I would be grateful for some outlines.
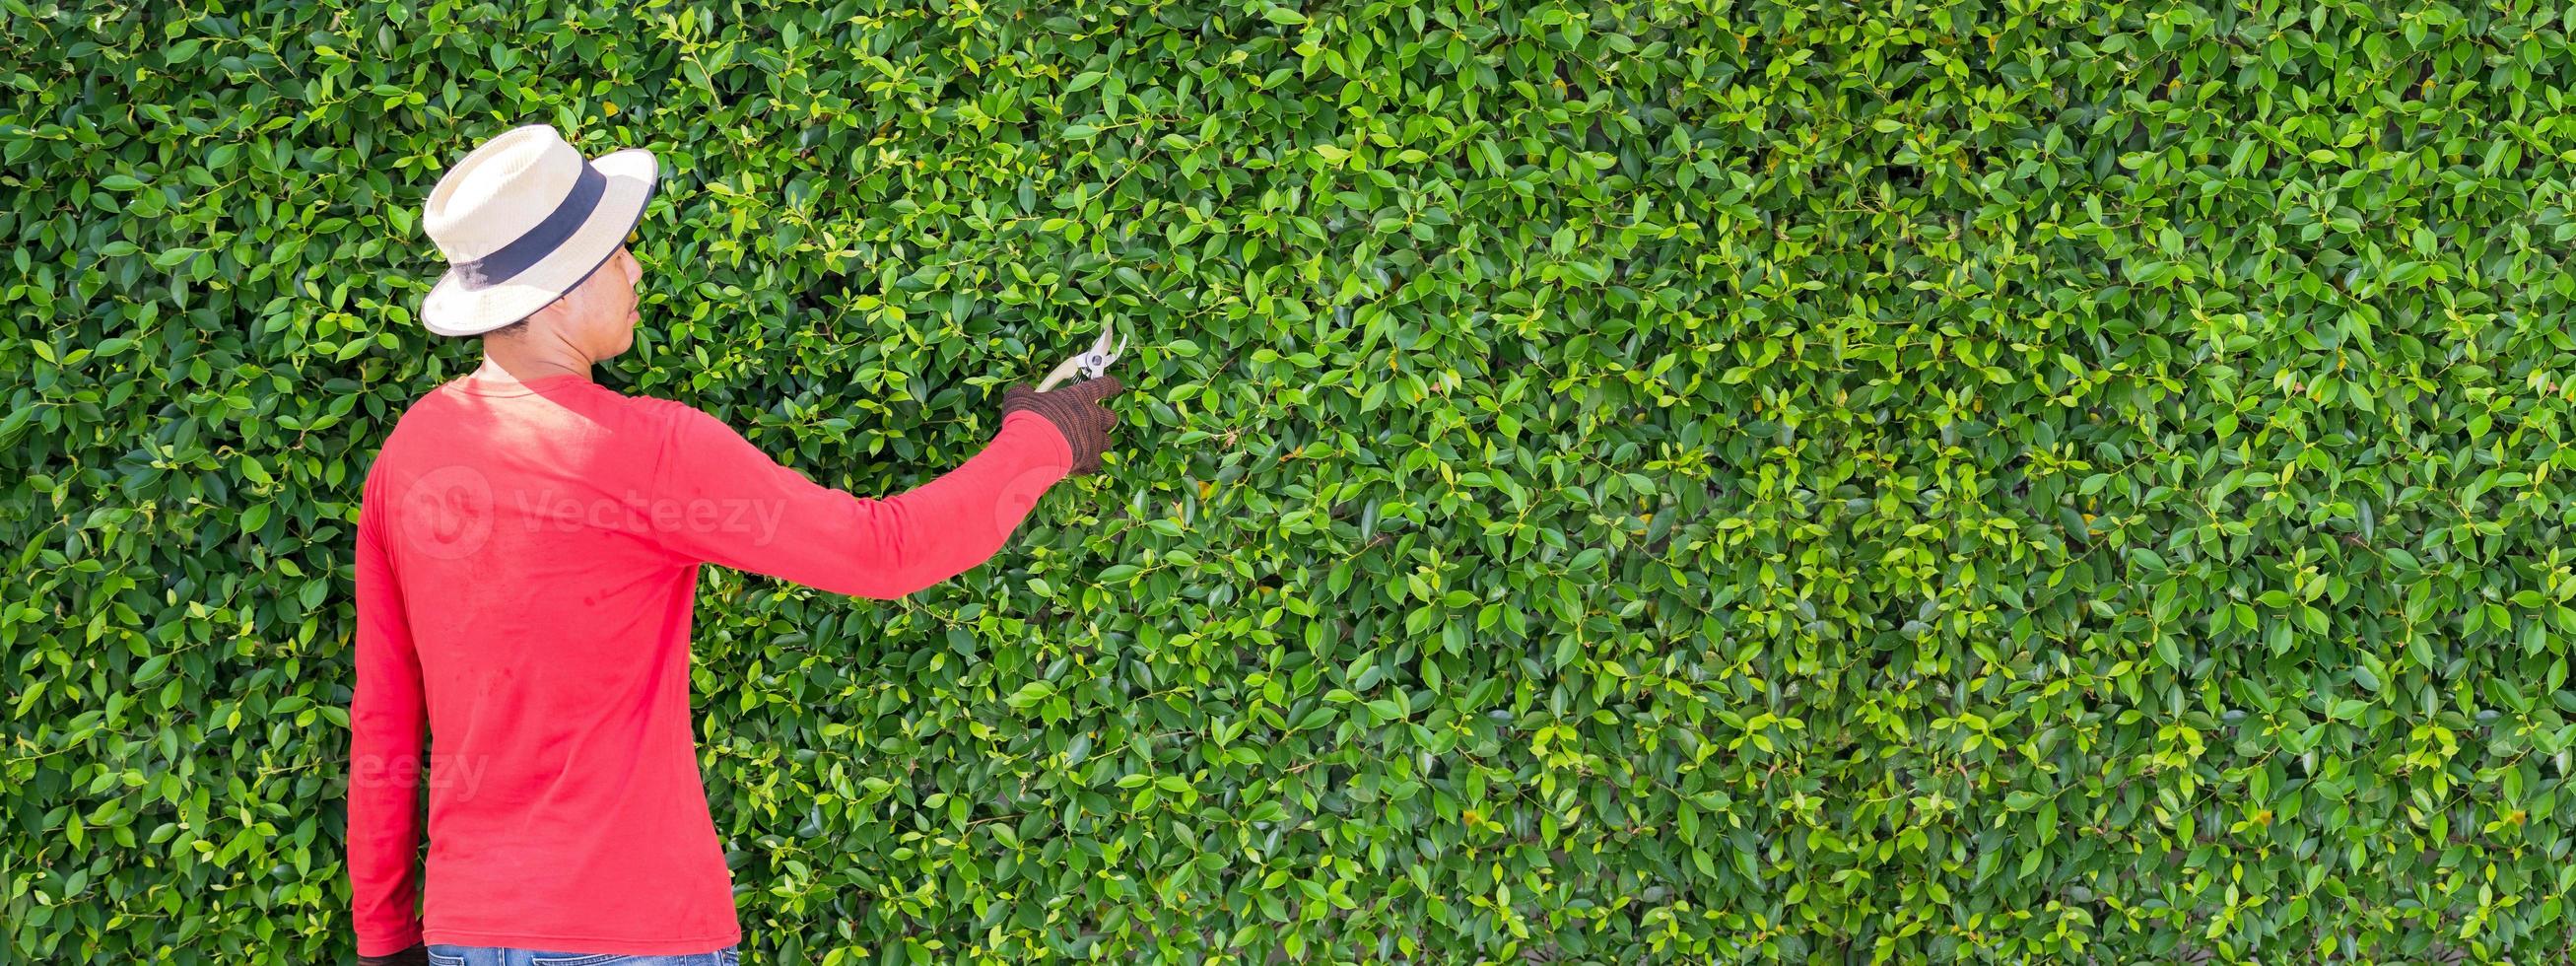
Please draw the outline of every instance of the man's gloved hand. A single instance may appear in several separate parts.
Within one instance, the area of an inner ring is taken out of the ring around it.
[[[362,966],[427,966],[426,945],[417,943],[410,947],[392,954],[381,956],[359,956],[356,962]]]
[[[1012,387],[1005,392],[1003,414],[1021,410],[1035,412],[1051,421],[1068,440],[1073,455],[1071,473],[1077,475],[1096,472],[1100,466],[1099,457],[1108,448],[1108,433],[1117,421],[1115,414],[1100,403],[1123,390],[1123,385],[1115,376],[1104,376],[1044,392],[1026,385]]]

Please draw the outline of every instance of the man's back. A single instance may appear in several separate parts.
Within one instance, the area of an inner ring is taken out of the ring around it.
[[[719,421],[681,403],[626,396],[573,375],[517,383],[459,378],[417,401],[386,441],[366,479],[358,540],[359,682],[352,715],[351,870],[360,935],[369,947],[392,948],[414,941],[646,954],[698,952],[739,941],[730,883],[698,770],[689,700],[689,625],[698,565],[710,561],[856,595],[895,598],[987,559],[1045,487],[1066,473],[1072,452],[1057,429],[1033,413],[1010,413],[992,444],[960,468],[900,497],[867,500],[814,484],[771,460]],[[409,859],[420,835],[410,782],[423,723],[431,735],[426,917],[415,921]]]

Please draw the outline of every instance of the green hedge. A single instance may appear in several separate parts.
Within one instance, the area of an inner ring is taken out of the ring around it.
[[[899,490],[957,463],[993,430],[1000,388],[1041,371],[1115,315],[1135,330],[1120,449],[1105,474],[1062,486],[992,564],[901,604],[867,603],[716,571],[699,605],[703,761],[755,962],[926,962],[1221,955],[1375,961],[2564,961],[2569,957],[2572,530],[2576,92],[2564,4],[2306,4],[1418,2],[1014,5],[229,2],[127,4],[0,1],[0,238],[0,502],[1,961],[319,962],[348,955],[341,839],[354,501],[371,454],[409,400],[476,363],[476,345],[424,337],[412,312],[439,266],[417,210],[445,164],[512,123],[551,121],[589,151],[651,146],[669,177],[645,224],[645,334],[605,380],[712,409],[817,479],[865,492]]]

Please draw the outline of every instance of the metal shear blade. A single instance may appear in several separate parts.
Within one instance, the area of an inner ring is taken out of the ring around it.
[[[1039,385],[1039,391],[1049,391],[1078,372],[1086,380],[1099,378],[1105,374],[1107,367],[1121,357],[1127,341],[1125,334],[1117,331],[1113,320],[1105,321],[1102,333],[1087,350],[1059,364]],[[1117,338],[1113,346],[1113,334]]]
[[[1118,340],[1115,346],[1110,345],[1110,336],[1115,332],[1114,324],[1106,324],[1101,336],[1084,355],[1080,366],[1086,379],[1095,379],[1105,375],[1106,368],[1123,354],[1126,338],[1125,333],[1118,333]]]

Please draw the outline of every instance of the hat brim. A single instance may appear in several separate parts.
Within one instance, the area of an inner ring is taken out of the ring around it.
[[[658,184],[658,160],[648,149],[634,148],[612,152],[587,162],[606,179],[606,186],[592,214],[573,235],[535,265],[499,284],[467,290],[453,270],[441,276],[424,299],[421,312],[424,329],[441,336],[476,336],[524,319],[572,289],[615,254],[641,217]]]

